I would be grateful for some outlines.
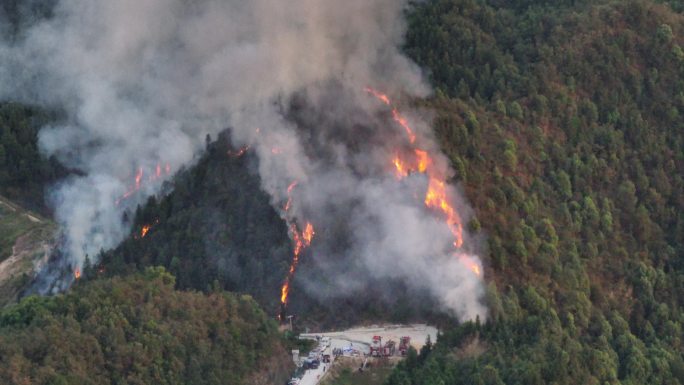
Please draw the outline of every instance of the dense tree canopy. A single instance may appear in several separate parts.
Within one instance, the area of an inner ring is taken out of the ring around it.
[[[412,5],[404,50],[423,68],[436,90],[433,97],[415,102],[435,111],[435,133],[456,172],[453,182],[461,184],[476,214],[469,227],[487,238],[486,271],[489,319],[460,325],[444,321],[439,342],[409,356],[387,381],[392,384],[684,384],[683,329],[684,325],[684,157],[684,17],[680,1],[429,0]],[[103,265],[86,268],[86,278],[132,274],[152,265],[164,265],[177,276],[177,286],[213,292],[214,287],[252,293],[269,312],[277,306],[278,292],[291,255],[287,232],[250,170],[254,158],[227,156],[228,142],[220,139],[192,169],[182,170],[174,181],[175,192],[150,201],[129,219],[134,227],[130,238],[117,249],[102,256]],[[124,350],[106,350],[102,346],[116,346],[126,326],[140,337],[148,324],[132,322],[106,301],[124,301],[123,310],[154,300],[157,289],[184,303],[186,295],[200,302],[235,297],[174,292],[165,273],[150,281],[140,275],[77,285],[76,294],[48,299],[31,298],[1,314],[0,355],[4,379],[18,383],[28,378],[52,381],[80,382],[83,364],[103,368],[92,377],[98,381],[120,372],[144,382],[170,372],[193,376],[196,364],[162,354],[160,362],[136,367],[128,354],[141,346],[127,340]],[[35,196],[60,169],[37,154],[32,110],[10,103],[0,108],[0,183],[2,194]],[[373,321],[384,315],[396,320],[409,319],[400,305],[395,313],[382,313],[369,295],[348,300],[337,312]],[[162,312],[151,328],[161,341],[154,352],[188,353],[185,336],[174,328],[172,340],[155,328],[175,322],[182,312]],[[113,321],[95,325],[112,329],[105,336],[83,320],[99,320],[107,314]],[[325,308],[307,312],[322,322],[330,322]],[[89,354],[76,354],[83,341],[91,341]],[[207,359],[216,374],[227,368]],[[57,357],[47,347],[56,342],[62,354]],[[143,239],[140,231],[143,225],[153,226]],[[54,341],[46,331],[64,333]],[[238,362],[254,362],[249,353]],[[100,316],[94,304],[108,310]]]
[[[217,291],[207,295],[194,292],[174,291],[175,278],[161,268],[148,268],[144,272],[122,278],[104,279],[77,285],[67,294],[53,297],[29,297],[0,313],[0,382],[6,384],[252,384],[253,375],[267,367],[273,370],[266,376],[271,384],[288,378],[291,362],[283,347],[276,325],[249,296],[239,296]]]
[[[434,98],[426,103],[440,111],[435,126],[444,149],[451,158],[477,212],[478,222],[490,239],[489,298],[491,317],[485,325],[468,325],[446,330],[435,349],[418,363],[402,365],[389,382],[393,384],[501,384],[600,384],[684,384],[682,337],[684,285],[684,122],[680,116],[684,108],[684,57],[681,52],[684,17],[665,6],[646,1],[600,2],[578,6],[529,2],[525,4],[458,0],[438,0],[419,4],[411,14],[406,50],[427,69],[437,90]],[[479,354],[465,354],[473,344],[483,347]]]
[[[37,136],[39,129],[48,122],[56,120],[56,116],[38,108],[30,107],[15,103],[4,102],[0,104],[0,194],[5,196],[29,208],[46,212],[45,195],[45,187],[61,176],[65,176],[66,172],[55,159],[48,159],[39,153]]]

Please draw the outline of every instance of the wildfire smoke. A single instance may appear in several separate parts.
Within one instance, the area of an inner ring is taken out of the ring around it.
[[[399,179],[406,178],[410,172],[418,172],[428,174],[428,185],[424,200],[425,206],[441,212],[454,238],[453,244],[456,249],[460,249],[463,245],[463,229],[461,217],[455,208],[455,204],[451,202],[447,192],[445,179],[441,171],[435,168],[435,164],[427,151],[415,147],[416,137],[407,120],[399,114],[398,110],[392,106],[390,98],[386,95],[367,86],[365,90],[384,103],[392,108],[393,119],[406,130],[409,142],[413,147],[412,157],[401,158],[398,154],[391,160],[396,170],[396,174]],[[478,276],[482,274],[480,265],[472,261],[472,259],[462,256],[458,258],[474,273]]]

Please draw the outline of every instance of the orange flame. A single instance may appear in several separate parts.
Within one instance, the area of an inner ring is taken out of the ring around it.
[[[305,242],[307,246],[311,244],[311,242],[315,233],[313,226],[309,223],[307,221],[304,232],[302,233],[302,237]]]
[[[135,182],[133,186],[114,202],[118,206],[122,200],[128,199],[130,197],[135,193],[141,189],[143,181],[144,171],[142,167],[139,167],[135,175]],[[154,171],[147,179],[152,182],[159,180],[162,176],[162,171],[161,164],[158,163],[154,169]],[[167,163],[164,170],[166,175],[170,175],[170,165]]]
[[[380,92],[369,87],[365,87],[365,91],[371,94],[389,106],[391,103],[389,98],[386,94],[380,93]]]
[[[288,297],[289,293],[289,280],[286,280],[286,281],[282,287],[281,290],[281,303],[286,305]]]
[[[413,131],[410,127],[407,120],[402,116],[399,113],[396,109],[392,109],[393,119],[400,125],[404,128],[407,133],[409,140],[409,141],[412,145],[416,140],[416,136]]]
[[[401,126],[406,131],[410,143],[412,144],[416,141],[416,136],[409,124],[407,119],[401,115],[397,109],[393,107],[392,110],[392,114],[393,120]],[[365,91],[369,93],[388,106],[392,107],[391,101],[387,95],[380,92],[370,87],[366,87]]]
[[[402,179],[402,178],[407,176],[408,175],[408,171],[405,164],[404,163],[400,158],[398,155],[393,158],[393,163],[396,169],[396,172],[398,179]]]
[[[290,232],[294,243],[293,252],[293,260],[291,264],[284,284],[281,289],[281,303],[285,305],[288,301],[289,287],[299,261],[299,257],[302,251],[311,244],[315,231],[313,225],[307,221],[304,231],[299,232],[295,224],[290,224]]]
[[[428,178],[428,187],[424,199],[424,203],[427,207],[440,212],[444,215],[445,221],[454,237],[453,245],[457,248],[461,248],[463,244],[463,230],[461,217],[450,200],[445,179],[442,173],[434,165],[433,159],[427,151],[413,147],[414,159],[403,159],[397,154],[392,161],[398,177],[400,179],[415,171],[427,174]],[[404,128],[408,137],[409,143],[413,145],[417,139],[416,135],[409,125],[408,120],[402,116],[392,103],[388,96],[367,86],[365,90],[387,105],[392,107],[392,116],[394,121]],[[480,277],[481,273],[479,264],[471,260],[464,262],[472,272]]]
[[[300,232],[293,220],[286,215],[285,220],[287,221],[290,232],[290,236],[294,244],[292,252],[292,262],[286,276],[283,285],[280,290],[280,301],[283,306],[287,304],[289,293],[290,295],[290,283],[294,277],[295,272],[299,263],[299,256],[305,248],[306,248],[310,245],[313,238],[316,233],[312,224],[308,222],[304,225],[304,230]],[[298,181],[293,181],[287,188],[287,201],[283,207],[283,211],[288,214],[292,205],[292,192],[297,186]]]
[[[147,234],[149,231],[151,227],[150,225],[144,225],[141,230],[141,238],[144,238]]]
[[[288,186],[287,191],[288,198],[286,203],[284,207],[284,211],[287,212],[289,211],[292,203],[292,199],[291,195],[292,191],[296,186],[298,182],[296,181],[294,181]]]
[[[426,206],[431,208],[435,208],[442,211],[446,217],[447,224],[455,238],[454,244],[458,249],[463,245],[461,218],[448,200],[445,183],[443,181],[430,176],[428,187],[424,201]]]
[[[459,261],[477,276],[481,276],[482,274],[480,264],[474,259],[470,256],[462,254],[460,255],[459,256]]]
[[[299,256],[304,249],[310,245],[315,234],[314,228],[312,224],[307,222],[302,232],[299,232],[297,225],[290,219],[286,215],[286,221],[288,222],[290,235],[293,241],[293,260],[288,271],[285,281],[281,288],[281,302],[283,305],[287,304],[291,280],[293,279],[299,260]],[[287,201],[283,209],[287,215],[292,205],[292,193],[298,182],[294,181],[287,187]]]
[[[74,271],[74,276],[76,280],[80,279],[81,275],[81,272],[79,268],[76,268]]]
[[[431,159],[427,153],[427,152],[419,149],[415,149],[415,153],[418,160],[418,171],[422,173],[424,173],[427,169],[428,165],[431,163]]]

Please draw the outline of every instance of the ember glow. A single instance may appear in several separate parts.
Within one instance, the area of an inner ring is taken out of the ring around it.
[[[249,146],[245,146],[243,147],[242,147],[237,150],[229,150],[227,153],[229,156],[234,158],[238,158],[242,156],[249,150]]]
[[[145,174],[143,168],[139,167],[136,172],[134,179],[134,184],[120,197],[114,202],[117,206],[124,200],[128,199],[142,188]],[[167,163],[164,167],[164,173],[162,173],[162,166],[158,162],[153,171],[147,179],[148,182],[155,182],[161,179],[164,175],[166,176],[170,175],[170,165]]]
[[[150,225],[144,225],[141,230],[141,234],[140,232],[141,238],[144,238],[147,234],[149,231],[151,227]]]
[[[407,119],[403,117],[393,105],[388,96],[371,88],[366,88],[366,91],[393,109],[392,114],[394,121],[404,129],[412,152],[397,152],[392,161],[397,179],[402,179],[413,172],[425,173],[428,178],[428,184],[424,199],[425,206],[440,214],[454,237],[453,245],[458,251],[463,245],[463,229],[461,217],[455,207],[448,192],[445,178],[439,170],[435,167],[435,163],[429,153],[415,145],[417,138],[413,130],[409,125]],[[460,262],[469,268],[477,277],[482,275],[480,264],[463,254],[458,253]]]
[[[366,86],[365,91],[371,94],[384,103],[389,106],[392,105],[388,96],[376,90]]]
[[[79,268],[76,268],[74,271],[74,277],[76,280],[80,279],[81,275],[81,272]]]
[[[135,190],[139,190],[140,188],[143,175],[143,171],[142,167],[138,169],[138,170],[135,177]]]

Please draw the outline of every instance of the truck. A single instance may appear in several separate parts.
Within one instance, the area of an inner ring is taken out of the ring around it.
[[[401,356],[403,356],[407,355],[409,347],[410,347],[410,342],[411,338],[409,336],[405,336],[400,338],[399,348],[399,352]]]
[[[396,344],[394,341],[390,340],[385,345],[383,349],[382,356],[386,357],[390,357],[394,355],[395,353],[395,348]]]
[[[382,337],[375,335],[377,336],[373,336],[372,342],[370,346],[370,355],[375,357],[379,357],[383,355]]]

